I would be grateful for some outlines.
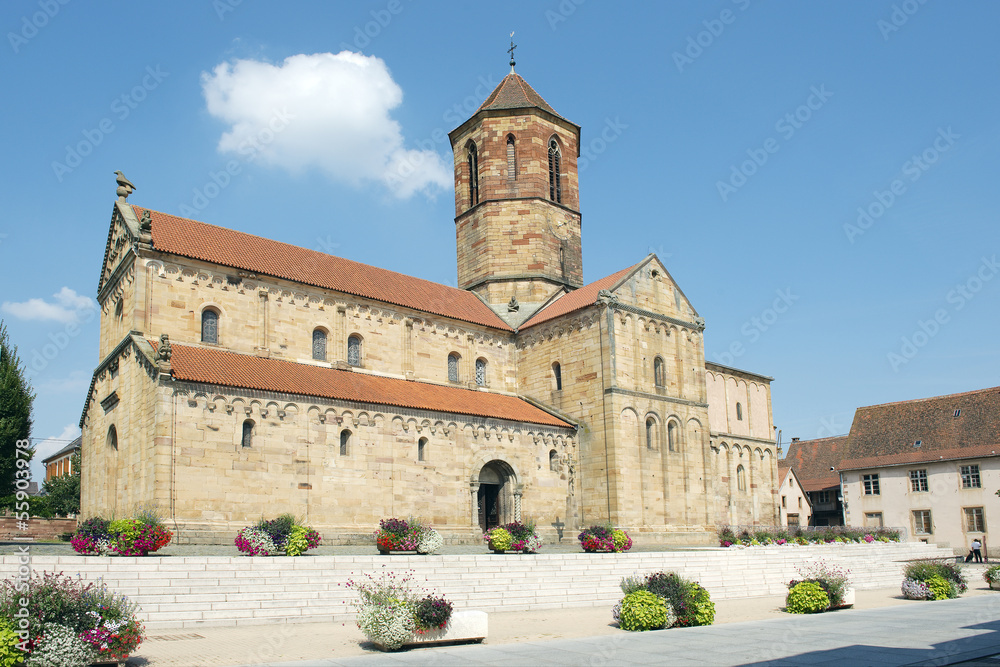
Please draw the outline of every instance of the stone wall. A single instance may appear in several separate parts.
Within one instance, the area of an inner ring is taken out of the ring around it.
[[[605,606],[611,623],[611,606],[621,598],[620,579],[629,574],[671,570],[702,583],[714,600],[784,594],[787,583],[804,563],[818,559],[850,569],[856,589],[897,588],[905,560],[940,556],[942,550],[922,543],[869,544],[831,545],[613,554],[585,554],[398,556],[307,556],[295,558],[237,557],[125,557],[37,556],[31,560],[33,571],[77,572],[90,581],[102,577],[111,589],[139,602],[148,629],[297,622],[351,622],[353,593],[343,585],[350,579],[360,580],[362,573],[378,573],[384,564],[397,574],[412,569],[421,586],[438,590],[455,603],[456,608],[492,611]],[[0,556],[0,573],[8,578],[18,570],[17,556]]]
[[[33,516],[28,523],[27,531],[21,531],[18,527],[18,522],[14,517],[4,516],[0,518],[0,541],[15,540],[30,538],[34,540],[56,540],[65,532],[75,532],[77,525],[77,520],[68,518],[57,518],[47,519]]]

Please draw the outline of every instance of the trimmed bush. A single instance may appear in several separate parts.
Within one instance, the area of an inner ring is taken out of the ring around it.
[[[819,584],[812,582],[801,582],[790,590],[786,598],[786,611],[789,613],[802,614],[823,612],[830,607],[830,599],[828,595]]]
[[[637,574],[631,575],[622,579],[621,588],[626,597],[636,592],[649,592],[663,600],[666,605],[665,627],[709,625],[714,622],[715,608],[708,591],[696,583],[682,578],[675,573],[659,571],[643,577]],[[613,611],[613,615],[618,621],[624,603],[624,599]]]
[[[293,515],[285,514],[269,521],[262,519],[254,526],[247,527],[239,531],[234,542],[239,551],[250,556],[268,556],[279,555],[298,556],[308,550],[318,547],[322,538],[317,531],[307,526],[298,525]]]
[[[658,596],[647,591],[640,590],[626,595],[621,603],[620,622],[622,629],[629,631],[644,631],[663,628],[667,620],[666,602]]]
[[[710,625],[714,623],[715,605],[710,599],[708,591],[696,583],[692,583],[685,600],[686,612],[683,619],[678,618],[678,625],[695,626]]]
[[[967,582],[960,565],[956,563],[942,560],[923,560],[919,561],[910,561],[904,571],[904,577],[924,582],[929,585],[932,576],[939,576],[955,585],[955,593],[954,597],[967,591]]]
[[[952,599],[958,597],[957,586],[952,582],[939,575],[933,575],[925,582],[929,590],[929,599],[936,600]]]

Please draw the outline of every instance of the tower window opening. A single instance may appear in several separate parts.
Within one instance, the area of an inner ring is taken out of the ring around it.
[[[548,156],[549,176],[549,194],[550,200],[558,203],[562,203],[561,192],[561,180],[560,176],[561,168],[561,153],[557,141],[553,138],[549,144]]]
[[[467,159],[469,171],[469,206],[470,208],[479,203],[478,170],[478,158],[475,144],[469,143]]]
[[[507,157],[507,177],[510,182],[516,180],[516,163],[515,140],[513,135],[508,135],[506,143]]]

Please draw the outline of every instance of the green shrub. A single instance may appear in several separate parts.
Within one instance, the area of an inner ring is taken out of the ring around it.
[[[488,543],[490,549],[497,551],[505,551],[511,548],[513,541],[513,537],[506,529],[498,527],[491,530],[488,534],[489,538]]]
[[[637,573],[623,578],[620,585],[623,594],[627,595],[637,590],[647,590],[647,577],[640,575]]]
[[[11,627],[8,621],[4,618],[0,618],[0,667],[14,667],[23,663],[24,653],[18,647],[20,639]]]
[[[710,625],[714,623],[715,609],[715,605],[710,599],[709,592],[698,584],[694,583],[689,587],[688,595],[685,601],[686,611],[684,621],[684,625],[695,626]]]
[[[667,619],[666,602],[660,597],[647,591],[639,590],[626,595],[621,604],[620,623],[622,629],[629,631],[643,631],[663,628]]]
[[[951,599],[957,597],[957,586],[952,582],[939,575],[935,574],[928,578],[925,582],[930,590],[930,599],[935,600]]]
[[[983,576],[985,581],[990,585],[996,582],[1000,583],[1000,565],[991,565],[988,569],[984,571]]]
[[[800,614],[824,612],[830,605],[830,600],[828,595],[819,584],[812,582],[801,582],[790,590],[786,598],[786,612]]]
[[[673,573],[660,571],[647,576],[645,589],[667,601],[671,606],[673,611],[679,622],[685,620],[686,603],[692,583]]]
[[[298,556],[305,552],[310,547],[306,538],[307,529],[304,527],[296,525],[291,528],[285,550],[287,556]]]

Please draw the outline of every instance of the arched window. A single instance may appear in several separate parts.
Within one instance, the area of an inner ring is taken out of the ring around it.
[[[742,420],[743,418],[743,412],[741,403],[737,402],[736,407],[736,414],[737,420]]]
[[[507,159],[507,177],[510,182],[516,180],[516,164],[515,141],[513,134],[509,134],[506,141]]]
[[[350,430],[345,429],[341,431],[340,436],[340,447],[339,452],[341,456],[348,456],[349,452],[350,439],[352,434]]]
[[[107,434],[106,443],[109,449],[117,451],[118,449],[118,441],[116,428],[113,424],[112,426],[110,426]]]
[[[219,314],[215,309],[207,308],[202,312],[201,331],[201,338],[202,342],[216,344],[218,343],[218,326]]]
[[[348,339],[348,347],[347,360],[349,365],[361,367],[362,363],[362,341],[360,336],[356,335],[351,335]]]
[[[476,382],[478,386],[486,386],[486,375],[487,363],[485,359],[480,358],[476,360],[475,368],[476,370]]]
[[[242,437],[241,444],[243,448],[248,448],[252,447],[253,429],[255,424],[253,420],[247,419],[243,422],[242,431]]]
[[[561,367],[558,362],[553,362],[552,367],[555,383],[555,390],[562,390]]]
[[[559,462],[557,453],[555,449],[549,451],[549,463],[550,471],[558,472],[559,468]]]
[[[645,424],[646,430],[646,443],[647,449],[654,450],[656,443],[656,421],[652,417],[648,417]]]
[[[427,446],[428,440],[425,436],[418,441],[418,461],[425,461],[427,454]]]
[[[654,381],[656,387],[665,387],[665,371],[663,357],[657,356],[654,360]]]
[[[548,155],[549,177],[549,188],[550,200],[561,204],[561,152],[557,141],[553,138],[549,143]]]
[[[477,151],[474,143],[470,142],[467,151],[467,160],[469,171],[469,208],[479,203],[478,170],[478,160]]]
[[[745,470],[743,465],[738,465],[736,474],[737,478],[737,487],[739,491],[747,491]]]
[[[667,432],[668,436],[668,448],[670,452],[676,451],[676,447],[677,427],[676,422],[670,421],[668,424]]]
[[[327,357],[327,333],[323,330],[318,328],[313,331],[312,338],[312,358],[315,360],[326,361]]]
[[[448,380],[451,382],[459,382],[459,364],[460,358],[457,353],[450,353],[447,360],[448,368]]]

